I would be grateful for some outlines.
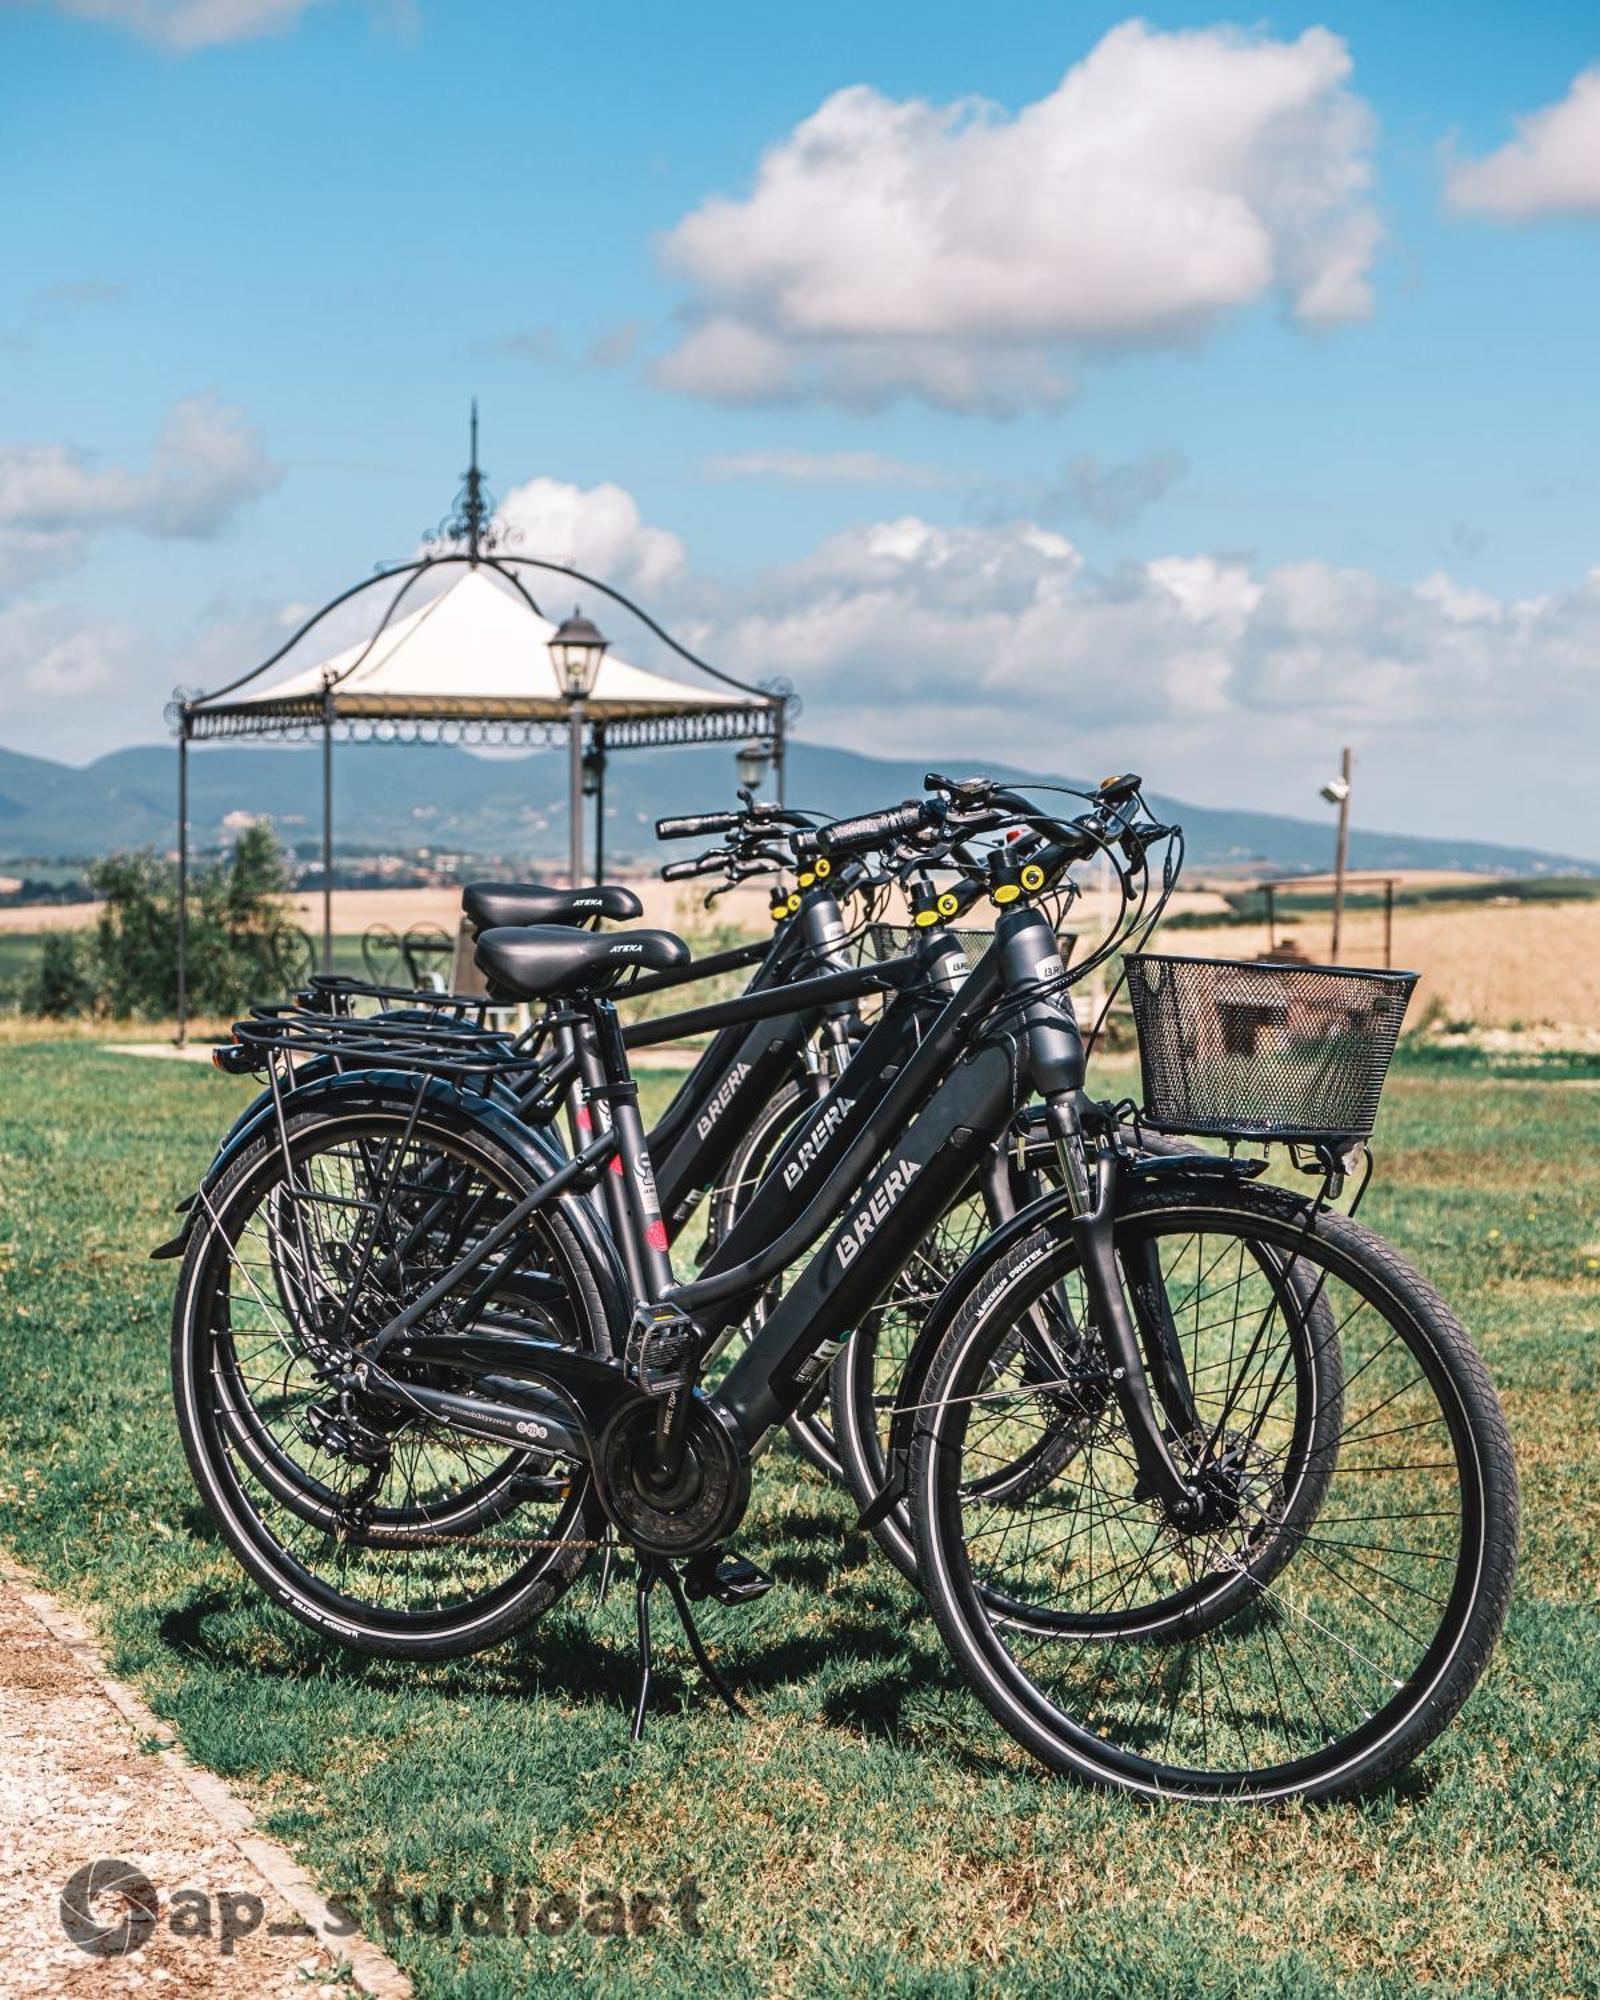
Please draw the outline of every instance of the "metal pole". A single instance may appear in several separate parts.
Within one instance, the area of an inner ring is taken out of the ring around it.
[[[1384,965],[1386,969],[1392,969],[1392,941],[1395,879],[1391,877],[1385,880],[1384,921]]]
[[[323,882],[323,912],[321,968],[326,975],[332,972],[332,914],[331,907],[333,864],[332,819],[332,744],[333,700],[331,690],[325,690],[324,699],[322,787],[323,793],[323,829],[322,852]]]
[[[583,878],[583,780],[584,704],[580,698],[571,698],[569,708],[569,808],[570,812],[569,887],[580,888]]]
[[[1331,933],[1331,961],[1337,964],[1340,953],[1348,846],[1350,795],[1350,784],[1353,760],[1351,749],[1347,747],[1342,751],[1341,768],[1343,794],[1339,803],[1335,877]]]
[[[595,842],[594,881],[597,886],[604,881],[604,838],[606,757],[604,739],[604,724],[597,724],[593,732],[596,777],[595,812]]]
[[[776,710],[771,753],[775,782],[776,802],[780,808],[786,804],[786,748],[785,731],[786,703],[780,700]]]
[[[1276,951],[1275,904],[1275,884],[1269,881],[1263,885],[1265,894],[1269,952]]]
[[[188,777],[189,719],[186,713],[181,717],[179,744],[177,920],[176,972],[177,976],[177,1018],[176,1045],[181,1049],[187,1044],[188,842]]]

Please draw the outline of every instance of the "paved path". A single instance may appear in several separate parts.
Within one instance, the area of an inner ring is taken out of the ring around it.
[[[121,2000],[123,1996],[214,1996],[220,2000],[340,2000],[354,1989],[390,2000],[407,2000],[410,1983],[393,1963],[360,1937],[329,1937],[336,1918],[290,1854],[256,1832],[248,1810],[220,1779],[191,1765],[137,1694],[108,1678],[88,1629],[10,1565],[0,1567],[0,1991],[13,2000],[49,1995]],[[156,1893],[153,1920],[129,1915],[148,1893],[134,1878],[126,1883],[134,1901],[108,1887],[81,1893],[80,1933],[92,1937],[98,1926],[131,1939],[134,1948],[104,1956],[87,1952],[67,1934],[62,1891],[80,1871],[96,1861],[128,1863]],[[187,1889],[203,1894],[210,1937],[174,1934],[174,1894]]]

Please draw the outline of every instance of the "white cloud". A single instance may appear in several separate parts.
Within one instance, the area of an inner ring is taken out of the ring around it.
[[[948,476],[936,467],[913,464],[864,449],[820,453],[786,448],[711,455],[705,462],[705,473],[713,479],[755,479],[804,484],[937,485],[946,483]]]
[[[271,489],[282,475],[238,412],[203,394],[177,402],[165,418],[144,467],[104,462],[58,443],[0,445],[0,588],[18,589],[45,575],[75,566],[85,557],[93,533],[118,526],[156,536],[206,539],[223,529],[240,507]]]
[[[126,633],[101,619],[83,617],[67,607],[20,599],[0,605],[0,710],[4,716],[4,748],[34,745],[41,753],[59,757],[95,754],[109,746],[103,733],[106,710],[125,686],[130,652]],[[138,734],[152,736],[160,710],[153,709]]]
[[[1600,833],[1583,767],[1600,724],[1600,568],[1569,590],[1530,600],[1500,600],[1436,574],[1411,587],[1314,560],[1263,567],[1204,554],[1172,554],[1095,573],[1067,540],[1027,522],[953,529],[906,517],[834,536],[806,557],[700,603],[699,637],[709,656],[744,676],[789,673],[805,695],[805,734],[869,749],[1081,775],[1131,765],[1179,797],[1308,813],[1327,758],[1352,741],[1364,757],[1364,822],[1468,832],[1481,794],[1486,838],[1495,832],[1491,801],[1510,796],[1538,802],[1534,821],[1519,821],[1527,841],[1600,856]]]
[[[1589,764],[1600,725],[1600,566],[1566,590],[1526,599],[1499,598],[1439,572],[1408,585],[1312,559],[1267,566],[1202,550],[1175,550],[1097,571],[1066,535],[1030,519],[950,526],[910,512],[849,527],[778,567],[722,581],[696,574],[677,535],[651,523],[621,487],[583,489],[541,477],[513,490],[506,509],[525,532],[519,551],[571,561],[635,591],[685,641],[743,679],[789,674],[805,697],[804,736],[888,754],[1080,776],[1133,766],[1160,790],[1205,802],[1315,814],[1315,792],[1340,744],[1355,744],[1362,764],[1361,823],[1496,837],[1511,807],[1518,840],[1600,857]],[[288,611],[219,599],[189,629],[147,648],[64,607],[0,607],[0,672],[7,746],[89,752],[150,734],[173,679],[215,686],[282,641]],[[640,663],[670,666],[619,613],[611,636]],[[564,585],[535,589],[550,611],[565,611]],[[315,642],[324,650],[359,633],[328,627]]]
[[[516,531],[517,538],[507,546],[507,554],[542,557],[576,567],[626,588],[657,589],[676,577],[684,566],[684,548],[678,537],[667,530],[645,524],[633,495],[611,483],[585,489],[547,477],[539,477],[511,490],[496,510],[501,523]],[[543,586],[542,595],[556,603],[560,588],[553,581]],[[542,594],[535,572],[532,587],[536,595]]]
[[[730,402],[770,402],[816,395],[867,406],[907,392],[948,407],[1004,410],[1063,401],[1073,387],[1068,355],[1113,342],[1190,339],[1220,315],[1277,295],[1305,325],[1360,318],[1372,306],[1368,274],[1381,230],[1368,197],[1373,118],[1346,86],[1351,61],[1340,38],[1317,27],[1286,43],[1228,28],[1165,34],[1134,20],[1112,30],[1047,96],[1012,115],[983,102],[896,101],[863,84],[839,91],[764,156],[747,198],[711,197],[664,238],[665,263],[690,284],[690,330],[658,367],[666,385]]]
[[[0,525],[63,529],[115,522],[163,535],[209,537],[236,507],[268,490],[281,475],[244,424],[240,413],[203,394],[177,402],[163,421],[146,468],[98,464],[84,454],[59,445],[0,445]]]
[[[1447,177],[1447,197],[1455,209],[1517,221],[1555,214],[1600,214],[1600,66],[1579,73],[1562,101],[1516,120],[1516,138],[1483,159],[1456,163]]]
[[[118,27],[179,52],[252,39],[292,27],[318,0],[51,0],[61,13]]]

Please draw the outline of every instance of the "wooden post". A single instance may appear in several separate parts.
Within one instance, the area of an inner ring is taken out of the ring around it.
[[[1384,892],[1384,965],[1386,969],[1393,969],[1392,943],[1395,883],[1393,877],[1385,879]]]
[[[1263,885],[1265,897],[1268,934],[1268,950],[1273,953],[1276,949],[1275,903],[1276,883],[1269,881]]]

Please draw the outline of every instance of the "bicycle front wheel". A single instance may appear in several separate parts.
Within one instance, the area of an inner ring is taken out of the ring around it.
[[[1218,1801],[1340,1797],[1367,1789],[1410,1762],[1452,1718],[1484,1669],[1504,1617],[1515,1563],[1519,1505],[1508,1434],[1481,1360],[1437,1294],[1396,1253],[1364,1227],[1273,1190],[1194,1183],[1145,1192],[1139,1202],[1193,1394],[1194,1425],[1169,1439],[1209,1502],[1201,1525],[1182,1532],[1143,1491],[1117,1404],[1047,1363],[1038,1338],[1076,1264],[1064,1221],[1046,1225],[1011,1254],[951,1327],[932,1371],[912,1466],[911,1505],[923,1586],[942,1633],[973,1690],[1014,1738],[1056,1771],[1143,1794]],[[1320,1422],[1303,1407],[1320,1379],[1306,1352],[1307,1331],[1339,1347],[1337,1422]],[[1036,1452],[1067,1417],[1078,1427],[1078,1449],[1044,1482],[995,1478]]]

